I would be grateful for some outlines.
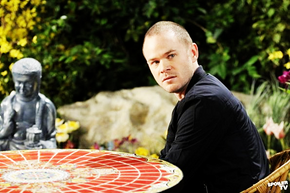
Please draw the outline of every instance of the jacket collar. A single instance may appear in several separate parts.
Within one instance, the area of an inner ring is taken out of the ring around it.
[[[207,75],[202,66],[200,65],[196,70],[193,75],[187,88],[186,91],[185,96],[187,92],[200,80],[206,75]]]

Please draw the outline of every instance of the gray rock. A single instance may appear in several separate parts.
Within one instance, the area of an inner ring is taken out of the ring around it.
[[[154,86],[152,87],[140,87],[132,89],[128,89],[112,92],[101,92],[87,101],[82,102],[78,102],[60,107],[58,111],[62,118],[69,120],[79,121],[84,134],[80,138],[80,148],[88,148],[96,142],[100,144],[116,139],[121,139],[130,135],[138,140],[141,146],[146,147],[152,153],[158,153],[163,147],[165,142],[163,138],[167,129],[171,117],[171,113],[177,101],[176,97],[172,94],[168,93],[158,86]]]

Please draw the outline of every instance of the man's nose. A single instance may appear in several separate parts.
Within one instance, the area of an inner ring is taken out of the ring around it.
[[[171,68],[171,64],[170,66],[169,62],[165,61],[160,61],[160,66],[161,70],[160,68],[161,73],[164,73],[170,70]]]

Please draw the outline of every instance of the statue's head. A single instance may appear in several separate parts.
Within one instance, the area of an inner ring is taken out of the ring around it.
[[[40,89],[40,85],[42,73],[42,68],[40,63],[36,60],[32,58],[24,58],[19,60],[13,65],[12,70],[13,79],[17,96],[20,99],[25,101],[29,101],[35,98],[38,94]]]

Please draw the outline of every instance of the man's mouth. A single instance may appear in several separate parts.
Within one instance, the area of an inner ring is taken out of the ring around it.
[[[164,77],[166,78],[162,79],[162,82],[165,82],[170,80],[176,77],[177,76],[167,76],[169,77]]]

